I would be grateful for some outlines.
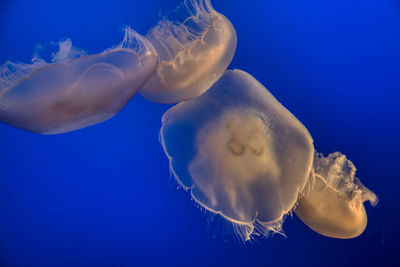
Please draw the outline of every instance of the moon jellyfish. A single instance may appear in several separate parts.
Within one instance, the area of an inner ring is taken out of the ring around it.
[[[302,198],[301,197],[295,210],[297,215],[305,224],[318,233],[329,237],[340,238],[344,239],[358,237],[364,230],[367,223],[367,217],[363,202],[368,201],[373,205],[377,204],[377,199],[376,195],[365,187],[355,175],[356,169],[353,163],[340,153],[336,152],[331,154],[327,157],[323,157],[321,153],[316,153],[314,160],[314,175],[311,176],[311,186]]]
[[[149,31],[147,37],[152,43],[159,55],[158,64],[153,74],[140,93],[149,100],[161,103],[174,103],[194,98],[200,95],[210,88],[219,78],[224,72],[230,63],[235,53],[237,40],[235,29],[228,19],[214,10],[209,0],[186,0],[181,8],[177,12],[179,16],[185,18],[182,22],[174,22],[166,20],[160,21],[158,25]]]
[[[314,150],[312,138],[304,126],[268,92],[266,88],[250,75],[240,70],[228,71],[204,94],[192,100],[180,103],[167,111],[162,118],[161,140],[165,151],[170,160],[171,170],[180,185],[190,191],[194,200],[209,211],[220,214],[238,226],[243,239],[248,240],[254,231],[265,233],[269,231],[280,231],[284,216],[292,210],[300,193],[306,185],[312,165]]]
[[[52,62],[48,63],[40,59],[34,59],[32,64],[19,64],[8,62],[3,65],[0,70],[0,121],[30,131],[45,134],[54,134],[72,131],[102,122],[110,118],[123,108],[126,104],[148,79],[156,66],[157,56],[150,42],[127,27],[123,42],[114,48],[108,49],[101,53],[92,55],[83,55],[73,48],[70,39],[59,43],[59,51],[53,54]]]

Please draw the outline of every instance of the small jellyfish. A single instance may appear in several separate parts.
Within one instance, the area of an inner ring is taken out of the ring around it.
[[[0,69],[0,121],[30,131],[43,134],[56,134],[72,131],[102,122],[110,118],[120,111],[150,77],[156,65],[157,54],[149,41],[130,29],[126,27],[124,41],[119,45],[98,54],[86,55],[73,48],[70,39],[59,43],[59,51],[53,54],[52,63],[48,63],[41,59],[34,58],[33,64],[18,64],[10,62],[5,63]]]
[[[146,98],[151,101],[162,103],[174,103],[191,99],[200,95],[210,88],[219,78],[227,68],[233,58],[236,48],[237,39],[235,29],[228,19],[214,10],[209,0],[186,0],[181,8],[177,10],[177,15],[185,19],[181,22],[176,22],[165,20],[160,21],[159,24],[149,31],[146,37],[152,43],[159,55],[158,64],[153,74],[140,93]]]
[[[310,181],[309,185],[305,190],[304,196],[300,198],[294,212],[305,224],[318,233],[330,237],[346,239],[360,236],[366,227],[367,221],[367,217],[363,202],[368,201],[373,205],[377,204],[377,199],[376,195],[365,187],[355,175],[356,169],[352,162],[339,152],[330,154],[326,157],[319,153],[315,153],[314,164],[314,170],[310,177]]]
[[[301,192],[306,185],[311,168],[314,153],[313,140],[305,127],[269,93],[267,89],[250,75],[240,70],[228,71],[204,94],[192,100],[180,103],[167,111],[162,118],[161,140],[163,147],[170,161],[171,170],[180,185],[184,188],[190,190],[194,200],[211,212],[219,213],[239,227],[239,233],[244,240],[248,240],[253,231],[262,228],[265,234],[270,230],[280,232],[283,217],[292,210]]]

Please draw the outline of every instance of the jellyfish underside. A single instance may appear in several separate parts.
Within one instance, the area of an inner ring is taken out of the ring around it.
[[[252,76],[242,71],[234,70],[226,72],[206,93],[195,99],[178,104],[164,114],[161,136],[164,149],[170,159],[172,172],[183,187],[191,190],[192,197],[202,206],[215,213],[219,213],[236,224],[249,226],[244,238],[248,240],[256,222],[268,229],[279,229],[284,216],[291,211],[297,200],[299,194],[306,185],[311,167],[314,150],[312,139],[305,127],[287,110],[259,83]]]
[[[325,158],[320,154],[317,153],[314,162],[314,174],[309,178],[313,180],[312,185],[298,202],[295,211],[296,215],[307,225],[312,229],[318,233],[329,237],[345,239],[357,237],[363,232],[367,224],[367,215],[363,203],[369,200],[371,204],[375,205],[377,201],[375,194],[368,190],[358,179],[354,177],[355,171],[355,166],[340,153],[336,152]]]
[[[103,53],[76,58],[50,64],[44,64],[16,80],[7,87],[0,89],[0,121],[26,130],[43,134],[54,134],[67,132],[93,125],[108,119],[120,111],[123,107],[141,87],[150,76],[156,65],[156,54],[148,41],[128,28],[125,34],[124,42],[118,47],[104,51]],[[19,73],[7,73],[8,75],[0,78],[10,80]],[[134,42],[135,46],[131,46]],[[60,47],[60,51],[64,48]]]
[[[183,9],[180,13],[189,15],[182,23],[163,20],[155,27],[146,36],[156,49],[159,55],[159,63],[153,74],[140,92],[144,97],[152,101],[163,103],[174,103],[194,98],[202,94],[212,86],[224,72],[230,63],[235,53],[237,40],[235,29],[228,19],[214,10],[209,0],[194,0],[190,1],[186,1]]]

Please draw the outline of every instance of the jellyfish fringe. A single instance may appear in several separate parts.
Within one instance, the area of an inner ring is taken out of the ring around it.
[[[326,157],[321,153],[315,153],[313,166],[315,174],[319,175],[324,178],[327,184],[337,190],[338,194],[350,200],[357,198],[360,198],[359,204],[368,200],[373,207],[378,203],[378,199],[375,194],[365,187],[358,178],[355,177],[356,169],[355,165],[342,154],[339,152],[331,153]]]
[[[144,37],[138,33],[128,26],[127,25],[124,29],[124,35],[123,39],[120,44],[114,47],[112,47],[104,51],[105,52],[114,49],[120,48],[133,50],[137,56],[139,56],[147,52],[150,52],[156,54],[156,52],[152,44]]]
[[[150,30],[146,37],[153,45],[156,50],[159,54],[159,62],[168,61],[173,60],[180,51],[189,49],[190,44],[194,41],[200,41],[203,35],[212,24],[215,18],[217,18],[218,14],[212,7],[210,0],[187,0],[175,10],[173,19],[163,17],[155,27]]]
[[[40,61],[32,63],[34,64],[15,63],[11,61],[7,61],[1,66],[0,67],[0,98],[7,90],[9,88],[22,78],[26,76],[34,70],[44,66],[48,64],[47,63]]]
[[[182,188],[186,192],[190,191],[191,199],[200,209],[210,213],[214,216],[216,215],[220,216],[225,220],[232,224],[234,233],[239,240],[244,243],[246,242],[250,242],[257,237],[268,237],[277,234],[287,237],[285,236],[282,226],[287,216],[292,216],[294,208],[282,215],[282,217],[274,221],[270,222],[263,222],[256,218],[250,222],[243,222],[229,218],[219,211],[216,211],[204,205],[196,199],[193,195],[191,191],[192,188],[182,185],[180,182],[178,188]],[[176,177],[175,171],[171,170],[172,174]],[[176,181],[180,181],[177,178]]]
[[[39,54],[44,47],[44,46],[36,43],[36,48],[33,56],[31,60],[32,64],[23,63],[19,63],[10,61],[6,61],[3,65],[0,66],[0,98],[7,92],[10,87],[14,86],[17,82],[31,74],[36,70],[50,64],[55,63],[62,63],[74,58],[75,58],[87,55],[85,51],[72,46],[72,41],[68,38],[64,38],[56,43],[50,41],[49,46],[55,51],[51,52],[51,57],[49,61],[47,61]]]

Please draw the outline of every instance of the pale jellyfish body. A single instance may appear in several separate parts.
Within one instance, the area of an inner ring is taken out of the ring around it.
[[[314,161],[314,175],[310,176],[311,181],[309,189],[307,187],[304,197],[300,198],[297,206],[295,210],[296,215],[307,225],[312,229],[320,234],[330,237],[346,239],[359,236],[364,230],[367,224],[367,215],[364,207],[363,202],[368,201],[375,206],[377,199],[375,194],[368,190],[358,179],[354,177],[356,169],[351,161],[347,160],[345,156],[338,152],[325,157],[321,154],[316,153]]]
[[[170,160],[171,170],[182,187],[191,190],[192,197],[201,205],[212,212],[221,214],[226,218],[240,226],[244,226],[240,231],[246,241],[254,229],[254,224],[259,223],[267,230],[279,231],[284,216],[290,212],[298,199],[299,195],[306,185],[311,168],[314,151],[312,139],[305,127],[286,109],[257,81],[251,75],[239,70],[225,71],[225,73],[210,90],[196,99],[178,104],[165,113],[161,133],[163,147]]]
[[[156,65],[157,55],[150,43],[144,38],[128,28],[125,33],[125,37],[121,45],[98,54],[78,57],[73,59],[67,58],[71,48],[70,41],[66,48],[61,42],[59,53],[53,55],[53,63],[49,64],[43,61],[30,65],[20,65],[12,63],[6,63],[2,68],[0,88],[0,121],[30,131],[45,134],[54,134],[72,131],[102,122],[110,118],[120,111],[149,78]]]
[[[151,41],[159,55],[158,64],[153,74],[140,93],[146,98],[152,101],[163,103],[174,103],[194,98],[200,95],[210,88],[226,70],[234,55],[236,48],[237,39],[235,29],[228,19],[214,10],[209,0],[191,0],[185,2],[183,7],[177,11],[178,15],[186,19],[182,22],[174,22],[163,20],[157,26],[152,29],[146,37]]]

